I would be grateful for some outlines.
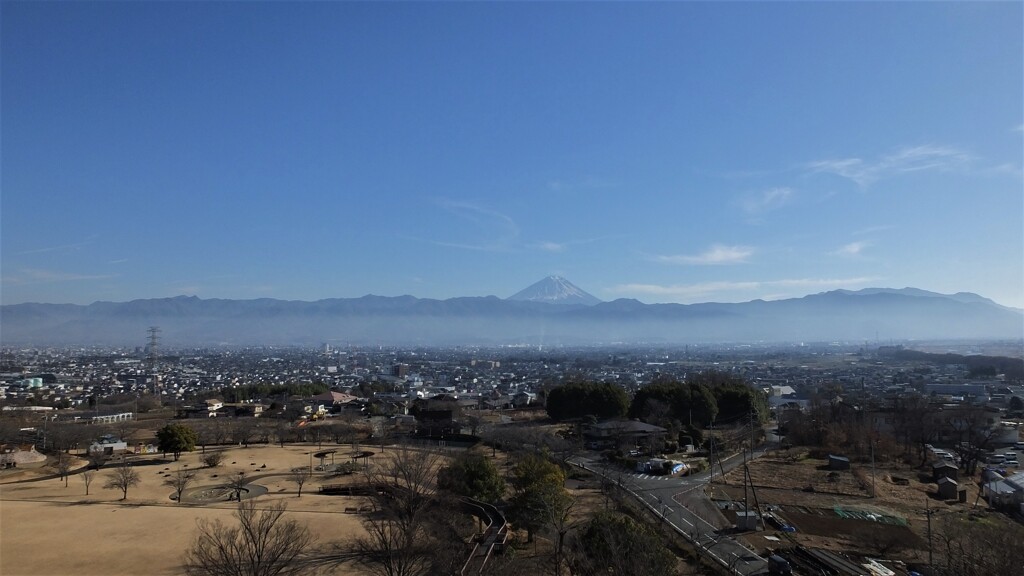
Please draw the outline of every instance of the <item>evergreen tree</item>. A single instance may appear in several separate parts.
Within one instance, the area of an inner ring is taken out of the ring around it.
[[[181,452],[189,452],[194,450],[198,437],[196,431],[186,425],[178,424],[168,424],[157,431],[158,448],[165,453],[169,452],[173,454],[175,461],[179,459]]]

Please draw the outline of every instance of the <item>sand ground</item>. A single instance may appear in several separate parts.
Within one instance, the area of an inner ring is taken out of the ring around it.
[[[363,531],[358,516],[344,510],[362,505],[360,498],[317,495],[318,486],[323,483],[342,483],[359,479],[353,476],[329,479],[318,473],[303,488],[303,495],[297,498],[296,485],[285,476],[292,467],[308,466],[317,446],[255,446],[226,449],[224,463],[216,469],[202,468],[199,452],[183,454],[179,462],[161,463],[162,455],[142,456],[136,467],[142,482],[129,490],[127,500],[121,501],[121,491],[102,488],[111,471],[105,469],[97,472],[86,497],[84,483],[80,474],[71,475],[67,487],[59,478],[27,481],[53,472],[47,469],[5,472],[0,475],[0,574],[5,576],[182,574],[181,557],[195,536],[197,519],[233,521],[234,504],[225,501],[200,505],[174,502],[172,488],[162,484],[168,473],[182,467],[199,470],[193,487],[217,486],[225,477],[242,471],[269,492],[255,500],[260,505],[284,500],[288,507],[286,516],[305,523],[322,543],[339,542]],[[348,446],[330,446],[339,450],[334,459],[339,463],[347,460]],[[339,568],[334,574],[352,573]]]

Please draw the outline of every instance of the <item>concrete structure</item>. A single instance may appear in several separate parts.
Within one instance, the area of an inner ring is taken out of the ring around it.
[[[753,531],[757,529],[758,517],[757,512],[750,510],[752,511],[736,511],[736,529],[744,531]]]
[[[128,451],[128,447],[127,443],[110,435],[106,435],[89,446],[88,451],[91,454],[102,454],[107,455],[120,454]]]
[[[126,421],[130,421],[135,419],[135,414],[131,412],[122,413],[99,416],[94,416],[90,419],[93,424],[108,424]]]
[[[0,468],[9,468],[41,466],[46,460],[46,456],[36,451],[34,445],[22,445],[10,444],[0,446]]]

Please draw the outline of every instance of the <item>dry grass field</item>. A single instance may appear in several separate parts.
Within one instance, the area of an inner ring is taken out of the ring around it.
[[[128,491],[128,500],[120,501],[121,491],[102,488],[110,472],[107,468],[96,473],[87,497],[81,474],[72,474],[67,485],[57,478],[33,480],[54,474],[53,468],[0,472],[0,575],[21,576],[180,574],[182,555],[194,537],[197,519],[233,521],[234,504],[224,501],[205,504],[175,503],[172,488],[163,484],[165,475],[181,466],[199,470],[193,487],[216,486],[228,475],[244,471],[254,484],[265,487],[268,492],[257,499],[258,504],[280,501],[287,503],[287,516],[305,523],[322,543],[341,541],[363,531],[357,514],[344,513],[346,508],[359,507],[358,498],[316,494],[320,483],[341,483],[356,479],[352,476],[328,479],[317,473],[304,487],[302,497],[296,497],[296,485],[285,476],[292,467],[309,466],[313,446],[257,446],[226,449],[224,463],[216,469],[202,468],[199,452],[183,454],[179,462],[162,463],[160,455],[142,456],[136,467],[142,482]],[[343,445],[335,457],[339,463],[347,459]],[[346,574],[344,568],[333,573]]]

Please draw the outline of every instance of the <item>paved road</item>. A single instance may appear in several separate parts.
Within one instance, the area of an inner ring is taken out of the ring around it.
[[[699,547],[702,554],[713,558],[721,564],[729,567],[737,574],[748,576],[767,572],[767,561],[757,555],[723,530],[729,526],[717,508],[704,493],[703,488],[711,477],[708,472],[688,477],[655,476],[639,473],[630,473],[592,458],[582,456],[571,459],[572,464],[591,471],[617,483],[661,517],[681,534]],[[742,456],[737,455],[721,462],[727,471],[743,464]],[[756,458],[764,452],[755,452]],[[721,472],[716,466],[716,474]]]

